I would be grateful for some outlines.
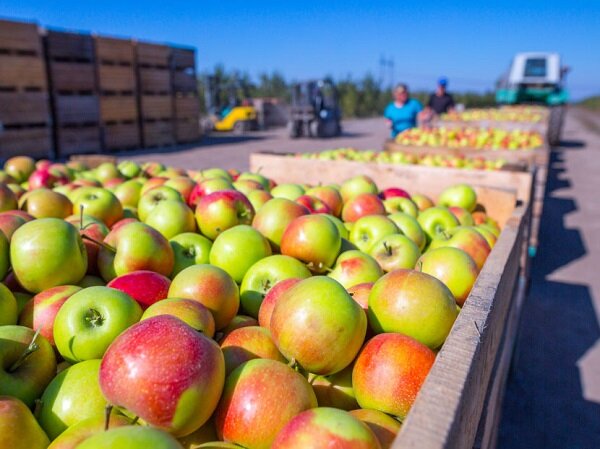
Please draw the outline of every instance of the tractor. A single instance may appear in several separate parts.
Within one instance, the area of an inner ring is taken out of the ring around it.
[[[257,116],[257,112],[252,103],[249,93],[248,87],[242,82],[236,79],[231,80],[227,82],[223,82],[216,76],[207,76],[205,80],[205,95],[206,109],[208,113],[208,118],[203,121],[203,128],[205,132],[216,131],[222,132],[233,131],[234,134],[243,134],[258,128]]]
[[[291,88],[291,98],[290,117],[288,123],[288,130],[290,138],[307,137],[332,137],[341,135],[341,112],[339,102],[339,94],[333,82],[328,79],[307,81],[293,84]]]

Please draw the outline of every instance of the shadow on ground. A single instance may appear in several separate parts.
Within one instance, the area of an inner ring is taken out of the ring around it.
[[[539,239],[540,245],[533,263],[531,288],[523,309],[511,372],[508,382],[499,434],[498,448],[505,449],[587,449],[600,447],[600,405],[584,400],[577,361],[596,342],[600,334],[589,286],[550,281],[546,278],[552,272],[584,255],[586,249],[578,230],[565,228],[564,217],[578,208],[573,199],[550,197],[553,191],[569,186],[570,182],[562,176],[564,171],[562,166],[563,152],[584,146],[582,142],[565,142],[564,148],[552,153]]]

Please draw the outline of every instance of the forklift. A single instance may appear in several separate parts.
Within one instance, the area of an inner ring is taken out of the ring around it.
[[[560,55],[556,53],[543,53],[520,53],[515,56],[507,73],[498,83],[496,94],[496,102],[502,105],[535,104],[544,105],[550,108],[550,113],[548,127],[548,142],[552,145],[559,145],[566,107],[569,97],[565,85],[565,78],[570,68],[561,65]]]
[[[205,132],[215,131],[222,132],[232,132],[235,134],[244,134],[249,131],[258,130],[257,112],[252,103],[248,87],[243,83],[236,79],[234,79],[224,83],[218,76],[210,75],[205,77],[205,101],[208,118],[203,121],[203,128]]]
[[[332,137],[341,135],[341,111],[339,103],[339,94],[333,82],[329,79],[322,80],[312,80],[293,84],[291,88],[291,100],[290,117],[288,123],[288,130],[290,138],[307,137]]]

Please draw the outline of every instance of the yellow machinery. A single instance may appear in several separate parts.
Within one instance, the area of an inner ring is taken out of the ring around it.
[[[247,87],[235,79],[223,84],[217,76],[208,76],[205,83],[206,87],[205,94],[206,108],[209,114],[209,119],[204,127],[206,132],[212,130],[222,132],[227,132],[232,131],[237,134],[241,134],[258,129],[257,112],[250,101]]]
[[[257,118],[257,114],[255,108],[252,106],[235,106],[228,110],[227,110],[224,116],[214,122],[213,127],[217,131],[232,131],[239,134],[256,128]]]

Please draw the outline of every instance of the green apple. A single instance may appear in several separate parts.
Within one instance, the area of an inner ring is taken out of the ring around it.
[[[372,246],[383,237],[394,234],[396,234],[400,231],[393,221],[385,216],[379,215],[372,215],[368,216],[362,217],[355,221],[349,236],[349,240],[360,250],[364,252],[369,252]]]
[[[330,278],[334,279],[347,288],[366,282],[374,282],[380,278],[383,274],[382,269],[376,260],[368,254],[358,250],[349,250],[340,254],[336,261],[335,266],[328,275]]]
[[[89,287],[74,294],[65,302],[56,315],[54,327],[54,338],[58,351],[67,361],[74,362],[101,358],[112,341],[124,330],[139,321],[143,312],[138,303],[122,291],[106,287]]]
[[[244,172],[239,175],[236,181],[241,181],[248,180],[253,181],[258,183],[265,189],[269,189],[270,187],[270,183],[268,179],[264,176],[257,173]]]
[[[260,306],[267,292],[277,283],[285,279],[294,278],[306,279],[312,275],[307,267],[299,261],[291,257],[283,255],[273,255],[260,260],[250,267],[243,279],[240,289],[240,296],[242,308],[252,317],[257,318]]]
[[[403,197],[392,197],[384,200],[383,202],[385,209],[388,214],[392,214],[398,212],[402,212],[416,218],[419,212],[417,206],[411,199]]]
[[[73,205],[67,196],[61,194],[45,188],[40,188],[26,193],[20,198],[19,203],[20,209],[37,218],[64,218],[72,214]]]
[[[175,263],[172,274],[172,278],[184,269],[192,265],[205,264],[209,264],[209,255],[213,244],[214,243],[203,235],[190,232],[179,234],[169,240],[171,246],[175,257]]]
[[[289,224],[296,218],[310,213],[307,208],[292,201],[282,198],[274,198],[263,205],[263,206],[256,214],[251,225],[268,239],[271,244],[273,251],[278,252],[280,248],[281,240],[284,232]]]
[[[98,219],[109,227],[122,218],[123,214],[123,208],[118,198],[110,191],[106,189],[97,187],[83,187],[79,189],[73,204],[73,214],[79,214],[82,208],[84,214]]]
[[[48,449],[76,449],[79,444],[96,433],[100,433],[105,431],[106,422],[106,418],[103,413],[103,416],[90,418],[80,421],[69,427],[55,439],[53,440]],[[112,412],[109,418],[108,429],[130,425],[132,420],[125,416],[116,414],[116,412]]]
[[[392,234],[384,237],[375,243],[371,248],[369,253],[379,264],[385,272],[390,272],[399,269],[413,269],[417,261],[421,254],[420,250],[414,242],[404,235],[400,234]]]
[[[117,178],[121,178],[121,174],[114,163],[110,162],[105,162],[96,167],[94,171],[97,179],[103,183],[109,180]]]
[[[9,325],[13,325],[17,323],[18,313],[18,307],[16,299],[13,293],[2,283],[0,283],[0,326]]]
[[[455,206],[463,208],[472,213],[477,204],[477,194],[471,186],[464,184],[459,184],[445,189],[440,195],[438,201],[439,205],[448,207]]]
[[[121,162],[116,166],[120,174],[125,177],[130,179],[138,176],[141,172],[141,168],[138,164],[130,160],[126,160]]]
[[[20,315],[26,305],[33,297],[31,294],[22,292],[12,292],[15,298],[17,305],[17,314]]]
[[[429,208],[418,215],[418,222],[430,241],[443,235],[453,228],[459,226],[459,223],[455,216],[450,212],[448,208],[440,206]]]
[[[169,239],[179,234],[187,232],[194,232],[196,228],[196,223],[194,214],[190,208],[183,202],[174,200],[166,200],[160,202],[148,213],[144,221],[147,224],[160,232],[165,238]]]
[[[260,190],[255,190],[248,193],[247,197],[256,212],[265,204],[274,197],[268,192]]]
[[[275,198],[284,198],[289,200],[294,201],[305,193],[305,189],[301,185],[297,184],[279,184],[271,190],[271,195]]]
[[[84,288],[96,286],[102,286],[106,285],[106,281],[105,283],[104,280],[99,277],[91,275],[87,275],[82,278],[82,280],[77,284],[81,287]]]
[[[367,193],[376,194],[378,191],[377,187],[374,181],[370,178],[368,176],[360,175],[347,180],[342,183],[340,190],[341,195],[345,204],[351,198],[360,194]]]
[[[32,220],[18,228],[13,235],[11,242],[11,264],[16,277],[21,285],[30,292],[37,293],[55,286],[61,285],[76,284],[83,278],[87,269],[87,252],[79,233],[75,227],[61,219],[51,218]]]
[[[348,411],[358,408],[352,385],[352,377],[353,365],[351,364],[340,372],[327,376],[321,376],[309,375],[317,378],[308,377],[317,397],[319,406],[326,407],[333,407]]]
[[[11,449],[46,449],[50,443],[48,437],[44,432],[27,406],[18,399],[10,396],[0,396],[0,444],[2,448]]]
[[[88,438],[78,445],[76,449],[180,449],[184,447],[171,435],[161,430],[152,427],[132,426],[124,426],[97,433]]]
[[[141,195],[142,185],[139,181],[131,179],[120,184],[114,189],[114,193],[121,203],[123,207],[132,207],[137,208],[139,201]]]
[[[405,213],[399,212],[388,216],[388,218],[394,222],[399,229],[400,232],[412,240],[418,247],[420,251],[423,251],[427,242],[427,238],[417,219]]]
[[[248,269],[255,263],[262,259],[271,255],[271,247],[267,239],[259,232],[250,226],[246,225],[239,225],[225,231],[218,235],[213,244],[210,253],[210,263],[226,271],[238,284],[241,283]]]
[[[144,312],[140,321],[159,315],[171,315],[177,317],[196,330],[211,338],[215,335],[215,322],[211,311],[201,303],[192,299],[172,298],[168,298],[156,302],[148,307]]]
[[[329,219],[335,224],[338,229],[339,232],[342,239],[348,239],[349,237],[349,231],[345,225],[340,219],[335,216],[328,214],[318,214],[324,216]]]
[[[491,250],[491,248],[486,239],[472,227],[459,226],[449,230],[431,241],[430,245],[430,249],[445,247],[453,247],[458,248],[466,252],[473,260],[476,264],[479,270],[481,270]]]
[[[160,203],[167,200],[171,200],[183,202],[181,195],[177,190],[167,186],[161,185],[150,190],[141,196],[137,206],[138,215],[141,221],[145,221],[151,210],[155,208]]]
[[[204,179],[222,178],[230,182],[234,181],[232,177],[224,168],[213,167],[208,169],[202,170],[201,174]]]
[[[39,398],[48,384],[54,376],[56,371],[56,361],[53,348],[47,340],[40,335],[36,335],[33,330],[23,326],[5,325],[0,327],[0,395],[10,395],[23,401],[27,406],[32,407],[35,400]]]
[[[52,441],[70,426],[89,418],[104,416],[107,403],[100,389],[98,378],[101,360],[97,360],[89,360],[78,363],[64,370],[53,379],[47,387],[42,396],[42,404],[38,418],[40,424]]]

